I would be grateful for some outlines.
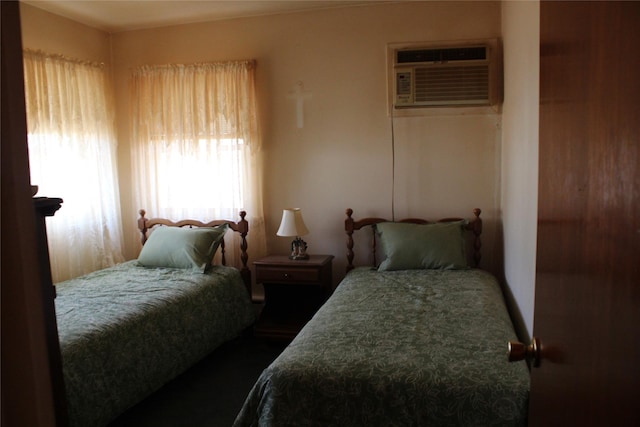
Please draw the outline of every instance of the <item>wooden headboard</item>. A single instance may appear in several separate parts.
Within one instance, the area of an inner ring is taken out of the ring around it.
[[[242,266],[240,269],[241,277],[251,296],[251,272],[247,265],[248,261],[248,256],[247,249],[248,247],[246,238],[249,226],[248,222],[245,218],[246,214],[245,210],[240,212],[240,221],[236,222],[229,220],[214,220],[204,223],[198,220],[194,220],[188,219],[175,222],[167,219],[159,218],[155,218],[149,219],[145,217],[146,211],[142,208],[139,212],[138,227],[141,233],[141,242],[144,245],[148,238],[147,232],[155,226],[160,225],[176,227],[213,227],[225,224],[228,224],[229,228],[240,235],[241,239],[240,250],[241,248],[241,257]],[[221,261],[222,265],[226,265],[225,248],[224,238],[220,243]]]
[[[376,238],[375,224],[383,222],[389,222],[389,220],[383,218],[369,217],[358,220],[352,219],[353,210],[349,207],[346,211],[347,218],[345,220],[345,231],[347,235],[347,259],[348,261],[346,269],[347,272],[354,268],[353,261],[355,255],[353,250],[354,244],[353,235],[354,231],[370,226],[372,237],[372,242],[371,249],[373,257],[373,266],[377,267],[376,253],[377,249]],[[480,217],[481,209],[475,208],[473,212],[474,217],[467,222],[466,229],[472,233],[472,261],[475,268],[479,265],[481,258],[481,243],[480,236],[482,232],[482,221]],[[399,222],[421,224],[426,224],[438,222],[450,222],[463,220],[465,218],[452,217],[432,221],[416,218],[409,218],[394,222]]]

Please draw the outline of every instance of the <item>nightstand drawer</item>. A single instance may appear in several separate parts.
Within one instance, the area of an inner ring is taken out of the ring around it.
[[[276,267],[258,267],[256,270],[256,283],[269,282],[274,282],[285,283],[289,282],[293,283],[302,282],[318,282],[320,279],[320,271],[316,268],[288,268],[284,267],[280,268]]]

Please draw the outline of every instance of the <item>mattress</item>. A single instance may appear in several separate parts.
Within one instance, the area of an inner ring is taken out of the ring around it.
[[[347,275],[332,296],[277,359],[261,374],[236,419],[236,426],[526,426],[529,389],[529,373],[525,363],[511,364],[507,362],[507,343],[516,337],[499,285],[491,274],[477,269],[449,270],[414,270],[379,272],[370,268],[357,268]]]
[[[236,337],[254,322],[254,311],[238,270],[232,267],[214,266],[205,274],[188,270],[165,268],[144,268],[135,261],[130,261],[82,277],[57,284],[56,312],[70,425],[86,427],[105,425],[112,419],[140,401],[194,364],[224,342]]]

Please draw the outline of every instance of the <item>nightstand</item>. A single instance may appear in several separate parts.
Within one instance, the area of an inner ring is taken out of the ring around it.
[[[269,339],[283,341],[291,341],[332,293],[332,255],[311,255],[308,260],[291,260],[285,255],[272,255],[260,259],[254,262],[256,283],[262,283],[265,292],[264,301],[264,307],[254,329],[255,336]]]

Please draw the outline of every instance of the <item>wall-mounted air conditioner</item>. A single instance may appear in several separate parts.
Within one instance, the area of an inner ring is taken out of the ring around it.
[[[389,45],[389,60],[390,80],[389,85],[391,102],[394,108],[451,107],[493,106],[500,102],[501,90],[500,60],[497,40],[493,39],[477,42],[454,42],[433,44]]]

